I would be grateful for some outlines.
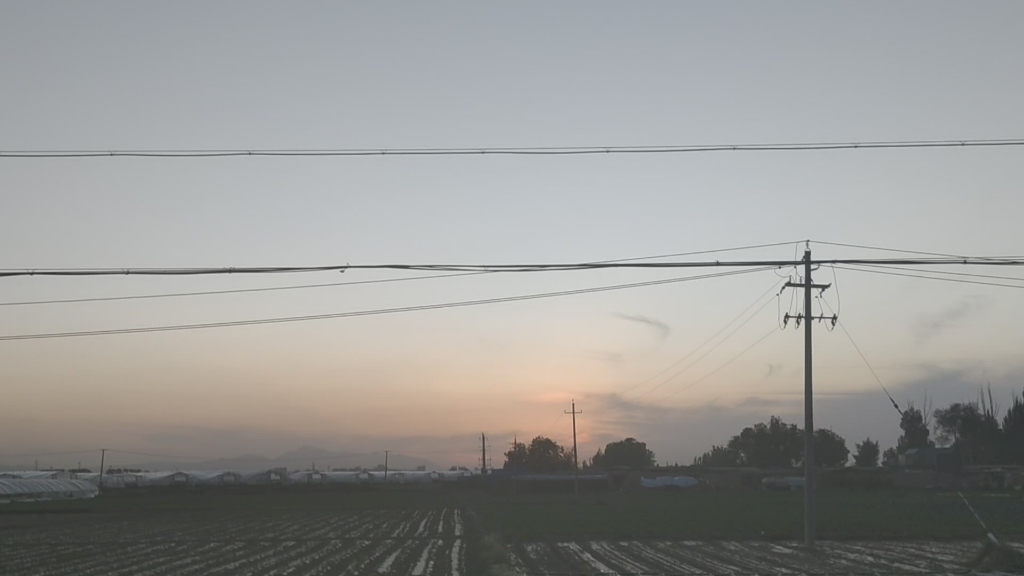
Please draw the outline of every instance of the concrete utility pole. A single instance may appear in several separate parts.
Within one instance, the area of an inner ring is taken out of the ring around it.
[[[572,411],[564,411],[565,414],[572,414],[573,432],[573,447],[574,469],[574,474],[575,494],[579,496],[579,482],[578,473],[579,469],[578,462],[577,437],[576,432],[576,414],[581,414],[583,411],[576,411],[574,398],[572,401]]]
[[[804,271],[803,281],[799,283],[787,282],[784,286],[804,289],[804,311],[794,317],[787,313],[784,318],[787,323],[790,318],[795,318],[798,328],[801,321],[804,321],[805,347],[804,369],[805,375],[804,406],[804,504],[805,544],[809,549],[815,546],[815,522],[814,501],[815,479],[814,447],[813,400],[812,325],[814,320],[830,320],[834,326],[838,319],[836,315],[829,317],[822,315],[814,316],[812,308],[812,290],[817,289],[823,291],[831,284],[812,284],[812,264],[811,251],[808,243],[803,259]]]
[[[481,466],[481,475],[487,475],[486,444],[486,438],[484,433],[481,433],[481,447],[482,451]]]

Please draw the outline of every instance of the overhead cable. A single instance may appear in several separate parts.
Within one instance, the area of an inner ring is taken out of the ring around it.
[[[899,272],[893,272],[884,270],[844,266],[835,266],[836,268],[851,271],[902,277],[914,278],[957,283],[1001,287],[1019,289],[1024,289],[1024,285],[1018,285],[989,282],[956,278],[951,278]]]
[[[688,359],[711,342],[743,316],[767,295],[775,290],[784,279],[774,283],[768,290],[761,294],[723,327],[683,357],[656,374],[620,392],[621,395],[625,395],[637,388],[646,384],[663,375]]]
[[[732,331],[698,357],[692,362],[688,364],[657,385],[638,396],[637,399],[641,398],[665,385],[687,371],[717,349],[751,321],[755,317],[759,315],[773,300],[767,300],[756,310],[742,322],[737,325]]]
[[[410,277],[343,282],[338,282],[268,287],[170,293],[100,297],[0,302],[0,306],[17,306],[42,305],[152,299],[264,292],[306,289],[413,281],[471,276],[490,273],[487,270],[462,273],[450,273]],[[764,248],[790,244],[792,242],[780,242],[727,248],[626,258],[594,262],[597,263],[627,262],[658,259]]]
[[[661,399],[659,403],[668,400],[682,392],[690,389],[730,365],[755,347],[775,333],[780,331],[774,325],[771,330],[746,348],[710,372],[686,386],[676,391]]]
[[[255,319],[234,321],[101,330],[28,334],[20,334],[0,336],[0,341],[47,339],[60,338],[191,330],[284,323],[379,315],[483,305],[577,295],[652,286],[685,282],[766,271],[772,267],[756,268],[642,282],[601,286],[581,289],[474,300],[380,309],[375,309],[326,314]]]
[[[771,152],[827,150],[933,148],[1002,147],[1024,145],[1024,138],[1007,139],[906,140],[902,141],[770,143],[675,145],[509,147],[393,148],[248,149],[136,149],[110,150],[88,149],[66,150],[14,150],[0,151],[0,158],[92,158],[115,157],[168,158],[263,157],[422,156],[460,156],[509,155],[532,156],[555,155],[647,154],[727,152]]]
[[[840,320],[837,320],[837,324],[846,336],[858,354],[894,407],[901,417],[903,416],[902,410],[887,389],[878,375],[849,332]],[[831,308],[827,301],[821,300],[829,309],[834,314],[838,316],[837,312]]]
[[[543,264],[353,264],[312,267],[261,267],[253,268],[241,267],[219,268],[84,268],[70,269],[52,268],[0,269],[0,277],[39,276],[107,276],[130,275],[163,276],[254,274],[360,270],[388,270],[450,272],[526,272],[592,270],[624,268],[647,269],[724,267],[752,267],[769,266],[774,268],[800,266],[807,264],[802,260],[716,260],[710,261],[645,262],[619,261]],[[1024,258],[972,257],[894,258],[813,259],[811,265],[979,265],[1024,266]]]

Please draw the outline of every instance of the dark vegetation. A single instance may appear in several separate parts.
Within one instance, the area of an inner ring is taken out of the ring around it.
[[[1024,465],[1024,398],[1015,394],[1011,404],[1000,420],[999,407],[989,390],[980,390],[977,401],[955,403],[945,408],[932,411],[927,401],[919,408],[910,402],[901,410],[899,426],[902,432],[895,447],[888,448],[880,454],[878,443],[868,438],[857,444],[853,464],[859,467],[869,467],[895,465],[901,455],[911,451],[949,446],[962,466]],[[803,457],[803,430],[794,424],[788,424],[775,415],[769,421],[746,428],[723,445],[716,445],[693,461],[694,465],[723,467],[742,466],[765,468],[792,467],[800,465]],[[814,434],[816,464],[822,467],[839,467],[847,465],[849,453],[844,438],[827,429],[817,429]]]

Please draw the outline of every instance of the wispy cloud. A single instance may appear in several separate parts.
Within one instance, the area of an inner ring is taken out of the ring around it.
[[[628,321],[644,324],[656,331],[661,339],[665,339],[670,333],[671,329],[668,324],[656,319],[641,315],[633,315],[621,313],[615,313],[615,317]]]
[[[962,299],[935,314],[920,318],[915,325],[915,331],[918,343],[922,343],[940,334],[946,330],[957,325],[962,320],[970,314],[979,312],[987,307],[988,303],[986,298],[979,296],[971,296]]]

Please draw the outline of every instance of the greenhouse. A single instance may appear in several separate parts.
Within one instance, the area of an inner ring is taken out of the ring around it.
[[[192,478],[196,485],[211,485],[234,484],[240,484],[242,481],[242,475],[236,472],[228,471],[189,471],[188,473]]]
[[[76,479],[76,475],[62,470],[49,470],[45,471],[9,471],[0,473],[0,478],[15,479],[52,479],[59,480]]]
[[[98,488],[90,483],[79,480],[23,479],[0,479],[0,502],[82,498],[90,498],[98,495]]]

